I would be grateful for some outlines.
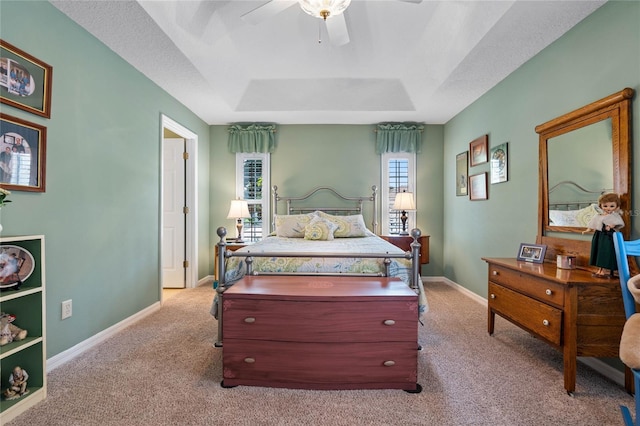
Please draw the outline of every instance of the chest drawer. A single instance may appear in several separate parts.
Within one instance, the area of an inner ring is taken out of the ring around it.
[[[489,281],[489,309],[514,322],[537,335],[556,345],[561,345],[562,327],[562,311],[539,301]]]
[[[284,301],[280,300],[245,299],[232,299],[224,301],[224,339],[231,338],[298,342],[314,341],[319,342],[386,342],[415,341],[417,332],[417,304],[416,300],[398,301],[343,302]]]
[[[417,377],[417,354],[415,342],[397,343],[384,342],[376,343],[316,343],[264,342],[249,340],[238,340],[225,337],[223,358],[224,368],[223,372],[225,385],[243,384],[260,386],[266,383],[271,386],[318,389],[339,389],[362,388],[388,388],[415,389]]]
[[[540,301],[551,304],[557,307],[563,307],[564,303],[564,287],[560,284],[545,280],[540,280],[528,274],[522,273],[516,271],[491,264],[489,270],[489,281],[491,281],[525,294]]]

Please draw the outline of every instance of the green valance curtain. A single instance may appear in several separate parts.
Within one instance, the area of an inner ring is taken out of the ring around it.
[[[376,153],[381,154],[389,152],[402,152],[419,153],[421,152],[423,125],[412,123],[382,123],[377,125]]]
[[[253,123],[251,124],[234,124],[229,127],[229,133],[228,148],[231,153],[272,153],[275,149],[275,140],[276,124],[259,124]]]

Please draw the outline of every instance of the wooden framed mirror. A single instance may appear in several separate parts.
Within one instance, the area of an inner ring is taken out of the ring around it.
[[[631,101],[635,90],[626,88],[618,92],[537,126],[535,130],[539,135],[539,175],[538,228],[537,243],[548,245],[547,258],[555,258],[556,254],[573,254],[579,256],[579,264],[588,264],[591,234],[581,235],[586,227],[585,217],[591,215],[600,193],[617,192],[621,199],[621,211],[625,224],[621,231],[628,240],[631,230],[631,170]]]

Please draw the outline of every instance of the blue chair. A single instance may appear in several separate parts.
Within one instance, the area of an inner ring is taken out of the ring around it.
[[[614,244],[616,255],[625,312],[627,320],[636,313],[636,304],[632,294],[627,285],[631,275],[629,265],[628,256],[640,256],[640,240],[628,241],[624,241],[622,233],[614,232]],[[634,424],[631,412],[627,406],[621,406],[623,418],[626,426],[640,426],[640,417],[638,411],[640,407],[640,369],[631,369],[633,374],[635,391],[636,423]]]

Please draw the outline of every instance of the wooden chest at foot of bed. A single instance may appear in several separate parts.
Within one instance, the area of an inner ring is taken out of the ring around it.
[[[251,276],[244,278],[225,291],[223,298],[223,387],[244,385],[312,389],[401,389],[414,392],[420,388],[417,382],[417,353],[418,295],[397,278],[312,276]]]

